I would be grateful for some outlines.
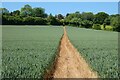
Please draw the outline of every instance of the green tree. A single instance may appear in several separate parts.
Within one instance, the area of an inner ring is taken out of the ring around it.
[[[72,24],[74,26],[78,26],[78,28],[81,24],[81,20],[82,22],[81,18],[72,18],[70,22],[70,24]]]
[[[31,6],[27,4],[28,5],[26,5],[22,8],[21,9],[20,15],[23,17],[32,16],[32,13],[33,11]]]
[[[64,17],[62,14],[57,14],[59,15],[55,15],[56,18],[60,20],[65,18]]]
[[[2,18],[2,24],[9,25],[17,25],[22,24],[22,18],[18,17],[20,16],[13,17],[15,16],[11,16],[3,15]]]
[[[94,17],[93,13],[91,12],[83,12],[81,15],[83,20],[88,20],[93,21]]]
[[[18,10],[11,12],[11,15],[14,16],[19,16],[20,15],[20,11]]]
[[[110,18],[106,18],[104,21],[104,22],[106,25],[110,25]]]
[[[45,13],[45,9],[40,7],[35,7],[37,8],[33,8],[33,16],[38,17],[44,17],[42,18],[47,17]]]
[[[8,16],[4,15],[2,15],[2,23],[3,25],[6,24],[4,25],[8,24]]]
[[[101,30],[101,25],[99,24],[94,24],[92,28],[97,30]]]
[[[69,12],[68,14],[67,12],[66,17],[69,16]]]
[[[92,28],[93,24],[93,22],[88,20],[83,20],[81,24],[82,27],[88,28]]]
[[[97,24],[103,24],[105,19],[109,17],[110,16],[106,13],[104,12],[100,12],[96,14],[94,19],[94,23]]]
[[[81,14],[78,12],[74,12],[76,13],[72,13],[66,16],[65,21],[65,22],[70,24],[72,19],[75,18],[79,18],[77,19],[81,18]]]
[[[0,8],[0,14],[5,15],[9,15],[9,11],[5,8]]]
[[[111,20],[111,26],[113,26],[113,30],[118,31],[120,32],[120,19],[119,21],[120,17],[120,16],[115,16],[117,17],[113,17]]]
[[[23,23],[25,24],[29,24],[33,25],[34,23],[35,18],[30,16],[23,18]]]
[[[61,24],[59,20],[55,18],[51,13],[47,19],[48,20],[48,24],[53,25],[60,25]]]
[[[37,17],[36,17],[34,21],[35,24],[40,25],[46,25],[47,24],[47,20],[45,18]]]

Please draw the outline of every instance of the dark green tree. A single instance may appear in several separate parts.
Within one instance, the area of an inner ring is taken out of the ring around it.
[[[60,25],[61,24],[59,20],[55,18],[51,13],[47,19],[48,20],[48,24],[53,25]]]
[[[76,13],[72,13],[67,16],[66,15],[65,22],[69,24],[70,24],[72,19],[75,18],[79,18],[77,19],[81,18],[81,14],[78,12],[74,12]]]
[[[37,8],[33,8],[33,16],[38,17],[43,17],[43,18],[48,16],[44,16],[47,15],[45,13],[45,9],[40,7],[35,7]]]
[[[81,18],[73,18],[72,20],[71,18],[70,24],[72,24],[74,26],[78,26],[79,27],[80,26],[82,21]]]
[[[104,22],[106,25],[110,25],[110,18],[106,18],[104,21]]]
[[[8,10],[5,8],[0,8],[0,14],[5,15],[9,15],[9,10]]]
[[[46,25],[47,24],[47,20],[45,18],[37,17],[36,17],[34,21],[35,24],[38,25]]]
[[[120,16],[115,16],[117,17],[113,17],[111,20],[111,26],[113,26],[113,30],[118,31],[120,32],[120,19],[119,21],[120,17]]]
[[[91,12],[83,12],[81,15],[83,20],[88,20],[93,21],[94,17],[94,14]]]
[[[57,14],[59,15],[55,15],[56,18],[60,20],[65,18],[64,17],[62,14]]]
[[[33,25],[35,20],[35,18],[30,16],[23,18],[23,24],[28,24]]]
[[[88,20],[83,20],[81,24],[82,27],[88,28],[92,28],[93,24],[93,22]]]
[[[31,6],[27,4],[28,5],[26,5],[22,8],[21,9],[20,15],[23,17],[32,16],[33,14],[32,13],[33,11]]]
[[[94,19],[94,23],[97,24],[103,24],[105,19],[109,17],[110,16],[106,13],[104,12],[100,12],[96,14]]]
[[[14,10],[16,11],[11,12],[11,16],[19,16],[20,15],[20,11],[18,10]]]

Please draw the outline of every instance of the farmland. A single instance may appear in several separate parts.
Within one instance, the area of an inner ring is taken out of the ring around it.
[[[117,32],[103,31],[87,29],[81,28],[67,27],[67,33],[68,35],[70,40],[77,49],[86,60],[93,70],[98,72],[98,73],[101,78],[117,78],[118,76],[118,34]]]
[[[2,77],[9,78],[14,78],[12,77],[21,78],[42,78],[45,71],[50,65],[53,61],[56,54],[55,54],[61,37],[63,33],[63,29],[60,27],[54,27],[36,26],[3,26],[2,33],[3,33],[2,52]]]
[[[119,51],[119,46],[118,42],[120,42],[118,36],[119,31],[120,33],[120,15],[118,9],[120,6],[117,2],[78,2],[50,2],[23,2],[17,3],[19,2],[3,2],[0,8],[0,36],[0,74],[0,78],[9,79],[17,78],[18,79],[35,79],[46,80],[60,78],[88,78],[103,78],[120,78],[120,67],[119,69],[120,64],[118,59],[120,59],[118,55]]]
[[[2,77],[13,78],[13,77],[22,78],[43,78],[44,72],[45,74],[46,69],[50,68],[50,67],[54,60],[59,43],[63,33],[63,28],[58,26],[53,26],[55,27],[49,26],[3,26],[2,32],[3,34],[2,39],[3,37],[2,48]],[[98,73],[99,77],[102,78],[114,78],[118,77],[118,32],[104,31],[88,29],[71,27],[67,27],[66,30],[67,30],[67,34],[71,42],[74,46],[79,51],[81,56],[85,59],[90,67],[91,68]],[[72,62],[72,59],[65,59],[66,61],[64,62]],[[63,55],[64,56],[69,54],[69,52],[67,53],[62,53]],[[66,43],[62,45],[63,47],[64,50],[64,45],[68,42],[64,42]],[[71,56],[67,56],[65,57],[69,57]],[[69,50],[69,48],[67,45],[66,48],[67,46]],[[71,48],[69,51],[72,50]],[[73,62],[74,63],[75,59]]]

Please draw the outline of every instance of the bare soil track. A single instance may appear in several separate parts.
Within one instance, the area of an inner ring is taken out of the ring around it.
[[[46,79],[51,78],[98,78],[98,77],[97,73],[92,71],[88,64],[86,62],[82,57],[80,54],[71,43],[68,38],[65,27],[64,28],[64,33],[62,38],[61,41],[59,48],[59,52],[53,65],[52,70],[48,71],[48,72],[45,76]]]

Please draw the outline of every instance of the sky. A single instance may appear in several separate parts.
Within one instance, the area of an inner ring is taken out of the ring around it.
[[[95,14],[99,12],[105,12],[109,14],[117,14],[118,12],[118,2],[2,2],[2,7],[7,8],[10,12],[16,10],[20,10],[20,8],[24,6],[26,4],[28,4],[32,6],[32,8],[36,7],[40,7],[44,8],[46,13],[48,14],[52,13],[53,15],[61,13],[60,14],[66,15],[68,13],[73,13],[77,11],[81,12],[79,13],[84,12],[93,12]]]
[[[1,2],[119,2],[119,0],[1,0]]]

